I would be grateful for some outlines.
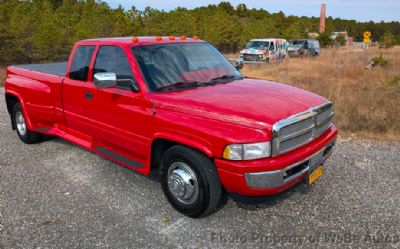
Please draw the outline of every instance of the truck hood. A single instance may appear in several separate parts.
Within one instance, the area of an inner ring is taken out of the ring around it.
[[[238,80],[228,83],[211,86],[179,91],[152,94],[152,99],[155,103],[156,109],[178,112],[189,115],[193,115],[208,119],[212,119],[258,129],[266,130],[270,130],[273,124],[280,120],[324,103],[329,100],[307,91],[284,84],[263,80],[251,79],[247,78],[242,80]]]

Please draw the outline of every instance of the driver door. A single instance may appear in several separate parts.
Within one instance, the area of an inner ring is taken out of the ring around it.
[[[135,81],[128,58],[125,55],[131,51],[127,48],[116,46],[106,45],[99,48],[93,69],[93,75],[97,73],[115,73],[117,77],[117,86],[109,88],[96,88],[93,92],[92,104],[88,113],[92,122],[91,126],[95,134],[94,136],[97,146],[96,150],[108,155],[116,158],[121,161],[120,158],[130,158],[126,162],[144,162],[150,141],[150,135],[146,126],[151,115],[151,109],[149,101],[145,98],[140,90],[135,92],[131,86]],[[131,163],[134,168],[140,164]]]

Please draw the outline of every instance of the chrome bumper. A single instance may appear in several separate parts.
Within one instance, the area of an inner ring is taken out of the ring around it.
[[[252,188],[258,189],[269,188],[276,188],[284,185],[289,182],[294,180],[302,176],[306,173],[311,171],[315,168],[320,165],[332,154],[335,143],[335,139],[318,152],[307,158],[292,165],[280,170],[262,172],[252,173],[245,173],[245,177],[247,185]]]

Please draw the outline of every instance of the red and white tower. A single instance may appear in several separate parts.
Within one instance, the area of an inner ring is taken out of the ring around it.
[[[325,32],[326,22],[326,5],[324,2],[321,6],[320,17],[320,25],[319,30],[321,33]]]

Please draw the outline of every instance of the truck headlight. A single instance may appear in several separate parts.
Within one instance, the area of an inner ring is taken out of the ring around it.
[[[271,154],[271,146],[270,142],[260,142],[262,143],[240,144],[234,144],[226,146],[223,153],[223,157],[224,159],[233,160],[251,160],[269,157]]]

